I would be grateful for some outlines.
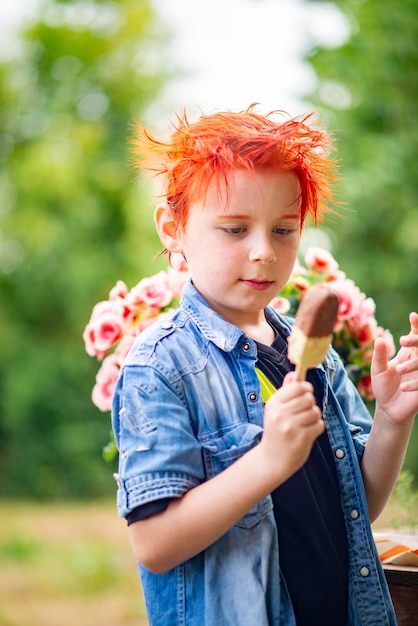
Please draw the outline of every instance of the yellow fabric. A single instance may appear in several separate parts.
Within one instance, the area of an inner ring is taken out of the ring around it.
[[[262,371],[256,368],[256,373],[260,383],[261,387],[261,391],[262,399],[264,403],[276,392],[276,389]]]

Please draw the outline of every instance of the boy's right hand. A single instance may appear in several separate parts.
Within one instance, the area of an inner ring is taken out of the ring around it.
[[[314,442],[323,432],[325,427],[321,412],[315,401],[313,386],[307,381],[297,382],[295,372],[290,372],[285,377],[282,385],[272,397],[266,402],[264,412],[264,432],[259,446],[263,449],[263,457],[271,472],[277,474],[278,486],[296,472],[307,461]]]

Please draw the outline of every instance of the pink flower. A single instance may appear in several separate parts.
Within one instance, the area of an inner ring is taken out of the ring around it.
[[[113,287],[109,293],[109,298],[110,300],[119,299],[117,298],[123,299],[127,296],[128,292],[128,288],[124,281],[118,280],[115,286]]]
[[[96,376],[96,382],[92,392],[92,402],[102,411],[107,411],[111,410],[112,398],[115,385],[119,375],[119,367],[113,354],[104,359],[100,368]]]
[[[308,269],[316,273],[334,274],[338,269],[338,264],[330,252],[324,249],[317,247],[310,247],[307,251],[305,257],[305,264]]]
[[[347,327],[360,345],[364,347],[373,344],[376,335],[377,323],[374,316],[375,308],[375,303],[371,298],[367,298],[362,294],[363,298],[359,302],[358,310],[350,317],[346,320]]]
[[[353,334],[356,339],[360,345],[366,347],[373,344],[374,339],[377,325],[375,319],[370,319],[367,323],[361,326],[355,326],[353,329]]]
[[[136,286],[132,288],[126,299],[126,303],[130,306],[135,306],[143,304],[149,307],[153,310],[159,310],[169,305],[169,304],[173,298],[173,291],[168,287],[167,272],[162,271],[149,278],[143,278]]]
[[[358,390],[361,395],[367,400],[374,400],[374,395],[372,387],[372,383],[370,374],[364,374],[360,379],[357,385]]]
[[[121,367],[137,336],[142,332],[149,326],[153,324],[153,323],[162,316],[155,315],[154,317],[150,317],[144,320],[140,320],[131,328],[124,334],[116,347],[114,354],[117,360],[117,362]]]
[[[271,306],[279,313],[284,315],[285,314],[290,310],[291,306],[290,302],[287,298],[279,296],[276,296],[270,303]]]
[[[292,275],[289,280],[289,284],[291,285],[303,293],[307,291],[310,287],[311,285],[307,279],[301,276],[297,275]]]
[[[127,286],[124,281],[118,280],[116,284],[109,293],[109,301],[117,301],[121,308],[122,314],[126,322],[126,326],[128,326],[135,322],[137,315],[135,308],[132,308],[127,300],[127,296],[129,295],[129,291]]]
[[[115,350],[114,355],[119,366],[123,366],[122,365],[134,342],[139,333],[139,325],[140,324],[136,325],[123,335]]]
[[[326,276],[325,280],[326,282],[337,281],[344,281],[346,278],[346,273],[338,269],[334,271],[332,271]]]
[[[189,277],[189,273],[188,270],[184,271],[179,271],[170,267],[167,274],[167,283],[168,287],[172,292],[174,297],[179,298],[181,294],[183,288]]]
[[[336,293],[339,298],[339,307],[338,316],[339,320],[348,320],[359,314],[362,304],[365,299],[364,295],[351,279],[347,279],[343,280],[339,280],[326,283]]]
[[[98,302],[93,309],[92,314],[89,322],[85,328],[83,335],[86,352],[91,356],[96,356],[100,360],[104,357],[107,351],[116,343],[120,340],[126,328],[126,320],[124,314],[124,308],[119,300]]]
[[[374,300],[371,298],[366,298],[364,295],[364,299],[360,303],[359,310],[356,316],[356,322],[360,325],[370,324],[371,320],[374,320],[375,312],[375,308],[376,308]]]

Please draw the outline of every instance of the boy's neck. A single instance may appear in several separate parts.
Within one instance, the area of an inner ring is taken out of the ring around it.
[[[264,317],[261,322],[255,325],[247,325],[241,329],[246,333],[246,335],[250,338],[259,343],[269,346],[272,344],[276,336],[276,334],[274,330]]]

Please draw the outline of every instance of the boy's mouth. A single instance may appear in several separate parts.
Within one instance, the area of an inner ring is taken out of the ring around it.
[[[241,279],[241,280],[244,284],[250,288],[258,291],[262,291],[271,288],[272,285],[274,281],[265,280],[253,279]]]

